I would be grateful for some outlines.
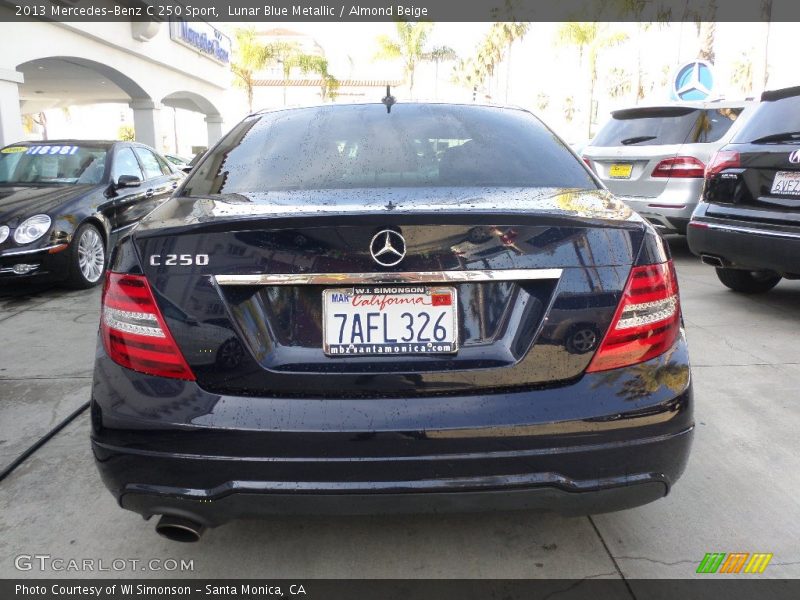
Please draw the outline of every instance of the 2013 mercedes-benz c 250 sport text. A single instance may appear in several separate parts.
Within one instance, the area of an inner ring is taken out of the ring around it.
[[[610,194],[572,151],[534,116],[519,109],[471,105],[396,103],[380,103],[277,110],[248,116],[203,157],[173,197],[144,219],[114,250],[105,285],[92,397],[92,445],[102,477],[123,508],[162,519],[156,529],[175,540],[197,540],[204,529],[236,518],[281,513],[367,513],[497,509],[545,509],[567,514],[599,513],[640,505],[665,496],[685,468],[693,430],[691,378],[675,273],[668,249],[653,227]]]

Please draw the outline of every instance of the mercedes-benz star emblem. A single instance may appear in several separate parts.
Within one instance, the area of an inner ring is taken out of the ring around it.
[[[683,65],[679,70],[673,82],[673,92],[676,97],[681,100],[704,100],[708,98],[712,95],[714,87],[713,69],[710,63],[700,60],[696,60]]]
[[[406,244],[405,240],[401,234],[393,230],[386,229],[378,232],[372,239],[370,243],[370,252],[373,258],[379,265],[388,267],[396,265],[402,261],[406,254]]]

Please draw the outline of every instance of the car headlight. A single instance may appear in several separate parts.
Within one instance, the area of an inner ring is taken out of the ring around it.
[[[8,226],[0,226],[0,244],[2,244],[8,237],[10,230]]]
[[[49,229],[51,224],[51,220],[49,216],[43,214],[31,217],[22,222],[16,229],[14,236],[14,240],[19,244],[26,244],[35,241],[44,235]]]

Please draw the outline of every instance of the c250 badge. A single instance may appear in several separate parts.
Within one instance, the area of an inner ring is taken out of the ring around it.
[[[155,254],[150,256],[149,264],[152,266],[176,266],[174,265],[189,266],[195,265],[204,266],[209,264],[209,256],[206,254],[199,254],[195,255],[187,254],[169,254],[165,255]]]

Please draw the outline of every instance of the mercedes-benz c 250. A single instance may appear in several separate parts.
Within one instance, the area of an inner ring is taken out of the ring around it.
[[[123,508],[160,519],[157,531],[176,540],[197,540],[204,529],[236,518],[285,513],[363,513],[534,509],[583,514],[624,509],[665,497],[685,468],[693,431],[691,379],[675,272],[667,246],[652,226],[608,192],[576,155],[531,113],[517,109],[474,105],[396,103],[386,102],[265,111],[246,117],[203,157],[171,199],[152,212],[115,248],[105,283],[91,406],[93,448],[102,477]]]

